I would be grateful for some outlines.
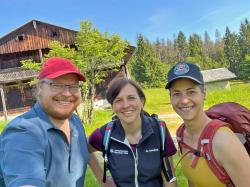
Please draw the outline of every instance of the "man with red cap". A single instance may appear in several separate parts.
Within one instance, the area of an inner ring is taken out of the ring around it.
[[[88,147],[83,127],[81,121],[73,112],[81,102],[80,81],[85,81],[85,76],[81,74],[75,65],[67,59],[58,57],[48,59],[43,65],[38,77],[37,92],[37,101],[32,109],[11,121],[5,128],[1,135],[0,148],[0,161],[2,173],[5,185],[13,187],[20,186],[53,187],[83,187],[86,168],[90,156],[88,152]]]

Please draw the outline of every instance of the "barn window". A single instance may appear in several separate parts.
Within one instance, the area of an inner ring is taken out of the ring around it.
[[[52,37],[58,37],[59,35],[58,31],[52,31],[51,36]]]
[[[19,35],[16,37],[17,42],[18,41],[24,41],[25,39],[25,35],[23,34]]]

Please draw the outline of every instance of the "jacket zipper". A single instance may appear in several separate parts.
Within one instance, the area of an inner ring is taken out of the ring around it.
[[[131,147],[126,137],[123,143],[122,141],[121,141],[111,137],[111,139],[112,139],[127,146],[131,151],[134,159],[135,171],[135,179],[134,177],[135,182],[133,183],[135,183],[135,187],[139,187],[138,176],[138,168],[137,170],[138,166],[138,152],[136,147],[136,154],[134,154],[134,152]]]

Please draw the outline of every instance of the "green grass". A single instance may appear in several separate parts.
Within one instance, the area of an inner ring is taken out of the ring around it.
[[[84,125],[85,131],[87,136],[88,136],[97,128],[103,125],[108,122],[112,119],[113,113],[111,109],[107,109],[105,110],[98,110],[94,111],[93,116],[93,122],[92,124],[88,124]]]
[[[91,170],[91,168],[90,170],[88,166],[87,171],[85,176],[85,180],[84,185],[86,187],[98,187],[100,186],[97,181],[94,175]]]
[[[229,101],[237,102],[249,108],[250,108],[250,101],[249,97],[250,89],[250,83],[233,82],[231,85],[231,90],[220,90],[208,91],[207,96],[205,103],[205,109],[206,109],[213,105],[217,103]],[[163,114],[172,114],[173,112],[170,102],[168,90],[161,88],[157,88],[151,89],[144,90],[147,98],[145,109],[147,111],[150,113]],[[87,137],[97,128],[103,125],[108,122],[111,118],[113,114],[110,108],[106,110],[98,110],[94,112],[94,120],[92,125],[84,125]],[[92,173],[89,168],[87,170],[85,184],[86,187],[95,187],[99,186]],[[179,187],[187,187],[187,182],[185,178],[181,172],[179,166],[177,168],[177,175]],[[174,132],[180,122],[177,118],[176,121],[171,121],[173,120],[167,117],[162,119],[166,120],[166,121],[171,132]],[[6,124],[6,122],[0,122],[0,132]],[[174,162],[176,163],[179,156],[175,156]]]
[[[145,90],[146,100],[145,110],[150,113],[162,114],[163,113],[172,113],[173,111],[173,109],[172,109],[169,97],[169,91],[163,88],[155,88],[153,89],[149,89]]]
[[[230,101],[233,102],[237,102],[247,107],[248,108],[250,108],[250,101],[249,97],[250,93],[250,83],[235,82],[231,82],[231,90],[215,90],[207,91],[207,97],[205,101],[205,109],[206,109],[215,104],[222,102]],[[166,113],[172,113],[173,111],[170,101],[169,94],[168,90],[167,90],[163,88],[156,88],[154,89],[149,89],[145,90],[145,92],[147,99],[145,109],[150,113],[155,113],[159,114]]]
[[[0,121],[0,131],[1,133],[3,129],[8,122],[6,121]]]
[[[238,82],[231,84],[231,90],[220,90],[208,92],[207,98],[205,103],[205,107],[206,109],[213,105],[217,103],[228,101],[237,102],[248,108],[250,108],[250,87],[250,83],[241,83]]]

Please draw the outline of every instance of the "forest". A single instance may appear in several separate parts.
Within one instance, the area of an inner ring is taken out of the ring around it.
[[[172,65],[180,61],[188,61],[196,64],[200,66],[201,70],[211,69],[223,67],[226,67],[236,75],[238,79],[246,82],[250,80],[250,22],[246,19],[240,24],[239,32],[231,31],[229,27],[226,26],[224,36],[217,30],[215,31],[215,35],[212,40],[210,36],[205,30],[204,37],[194,33],[187,37],[185,35],[182,31],[179,31],[177,35],[174,35],[172,39],[157,38],[156,41],[151,42],[141,34],[137,34],[137,48],[129,64],[130,75],[144,87],[160,87],[165,84],[167,72]]]

